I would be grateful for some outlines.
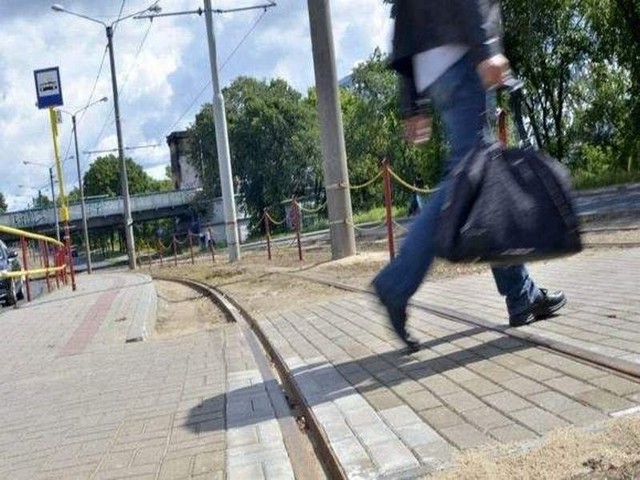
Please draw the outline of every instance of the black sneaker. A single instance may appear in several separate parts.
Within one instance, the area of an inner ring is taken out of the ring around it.
[[[395,306],[390,302],[386,301],[385,297],[381,294],[375,283],[372,283],[374,290],[379,300],[386,309],[389,317],[390,322],[394,330],[400,338],[406,345],[410,353],[417,352],[420,348],[420,342],[408,333],[406,329],[407,314],[406,313],[406,307],[399,307]]]
[[[541,295],[527,310],[518,314],[509,316],[509,322],[512,327],[522,326],[551,316],[566,304],[566,295],[561,291],[550,293],[545,289],[540,289]]]

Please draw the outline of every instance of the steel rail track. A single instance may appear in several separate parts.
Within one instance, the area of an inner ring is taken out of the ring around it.
[[[314,415],[310,406],[289,371],[284,360],[271,343],[255,318],[237,301],[216,287],[192,279],[171,277],[153,274],[153,279],[178,283],[195,290],[208,298],[221,309],[229,321],[237,323],[243,329],[261,373],[266,383],[274,386],[274,381],[279,383],[272,374],[267,362],[270,360],[277,373],[286,397],[301,409],[307,433],[317,456],[312,458],[305,449],[295,442],[295,436],[300,435],[298,426],[293,418],[290,407],[281,405],[275,392],[268,392],[270,398],[283,432],[283,437],[293,466],[296,480],[316,480],[312,473],[313,469],[309,468],[310,462],[320,462],[321,466],[329,479],[345,480],[348,478],[339,461],[330,446],[330,442]],[[253,332],[262,346],[263,350],[257,345],[254,338],[247,329]],[[264,356],[265,351],[269,359]]]

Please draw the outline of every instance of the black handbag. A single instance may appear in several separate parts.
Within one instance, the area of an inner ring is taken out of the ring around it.
[[[582,251],[582,246],[569,172],[560,162],[534,149],[527,136],[522,115],[522,88],[520,83],[511,83],[510,102],[521,143],[521,148],[508,148],[499,143],[481,139],[479,143],[450,174],[447,184],[444,203],[439,215],[435,236],[436,255],[453,262],[473,262],[482,261],[497,264],[513,264],[574,254]]]

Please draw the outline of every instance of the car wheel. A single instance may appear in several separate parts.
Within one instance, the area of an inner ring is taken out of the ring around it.
[[[10,283],[10,287],[8,292],[7,294],[6,301],[7,305],[11,306],[16,304],[17,302],[17,294],[15,280],[11,279]]]

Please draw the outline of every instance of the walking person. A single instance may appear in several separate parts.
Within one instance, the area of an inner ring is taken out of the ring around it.
[[[476,145],[488,124],[487,109],[487,94],[494,95],[493,91],[505,81],[510,72],[509,62],[502,52],[500,7],[497,0],[396,0],[392,58],[392,67],[399,73],[401,80],[401,108],[407,134],[423,131],[426,120],[420,106],[426,98],[442,120],[450,146],[450,155],[445,167],[445,177],[413,223],[404,241],[399,255],[384,268],[373,280],[374,290],[387,311],[393,328],[411,351],[419,350],[419,342],[406,330],[407,306],[410,298],[420,286],[434,259],[434,234],[447,187],[447,175]],[[504,296],[511,326],[519,326],[550,316],[566,304],[564,292],[550,292],[537,286],[524,265],[492,266],[492,271],[499,293]],[[424,138],[415,138],[420,143]]]

